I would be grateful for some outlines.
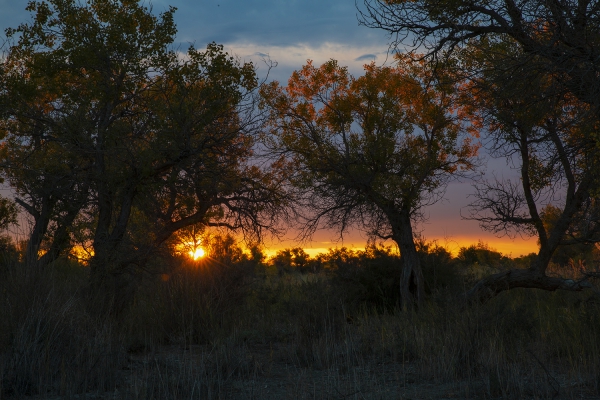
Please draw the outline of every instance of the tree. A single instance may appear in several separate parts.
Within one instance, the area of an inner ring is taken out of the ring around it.
[[[354,78],[333,60],[317,68],[310,62],[299,71],[294,72],[285,89],[276,82],[262,88],[263,106],[270,110],[271,146],[288,157],[296,174],[291,181],[303,196],[305,210],[312,211],[305,219],[305,232],[311,233],[320,226],[339,228],[341,233],[351,225],[356,225],[377,238],[394,240],[400,248],[402,269],[400,290],[404,309],[423,301],[423,277],[414,241],[413,222],[419,219],[421,210],[441,197],[446,183],[450,178],[473,167],[472,158],[476,151],[454,109],[454,86],[433,81],[431,72],[422,65],[399,58],[397,68],[366,65],[364,77]]]
[[[272,257],[271,262],[276,268],[280,275],[294,271],[302,272],[306,272],[306,271],[313,260],[311,260],[309,255],[300,247],[290,248],[278,251],[275,256]]]
[[[71,0],[50,0],[29,3],[28,9],[35,15],[32,22],[6,32],[17,41],[9,48],[0,70],[0,100],[3,132],[7,138],[2,150],[3,173],[17,193],[19,205],[34,218],[34,228],[29,241],[31,262],[38,262],[39,247],[45,242],[51,256],[43,265],[47,265],[71,246],[74,225],[83,226],[86,232],[77,235],[93,247],[90,288],[100,306],[109,308],[112,301],[126,299],[118,290],[129,285],[125,276],[143,268],[153,251],[180,229],[195,224],[241,229],[256,238],[266,229],[275,230],[276,211],[286,201],[281,192],[282,178],[275,168],[259,167],[253,159],[257,129],[253,101],[258,82],[251,62],[243,64],[223,51],[222,45],[209,44],[204,52],[190,47],[183,57],[170,47],[176,32],[172,7],[158,17],[135,0],[91,0],[84,4]]]
[[[586,280],[577,282],[545,275],[548,263],[559,246],[596,240],[598,227],[598,180],[598,128],[600,121],[600,59],[597,55],[600,49],[600,4],[595,1],[550,1],[530,0],[515,2],[511,0],[473,1],[404,1],[366,0],[361,21],[369,26],[386,30],[394,36],[394,46],[402,43],[426,49],[431,60],[456,57],[460,76],[468,82],[465,93],[474,109],[475,120],[480,129],[489,130],[489,148],[496,156],[509,157],[519,172],[520,182],[501,179],[483,180],[478,182],[472,217],[479,220],[485,228],[500,234],[536,234],[541,247],[528,269],[508,271],[485,278],[466,294],[468,299],[484,301],[507,289],[515,287],[530,287],[552,290],[560,289],[581,290],[591,286]],[[544,226],[541,210],[554,202],[561,207],[554,226]],[[581,225],[585,234],[572,235]]]
[[[469,50],[468,59],[476,58],[480,64],[489,63],[467,86],[466,96],[472,107],[470,112],[476,125],[487,130],[489,150],[493,156],[508,158],[519,172],[519,182],[495,177],[490,180],[482,180],[477,183],[471,218],[479,221],[484,228],[499,234],[513,234],[536,235],[541,249],[527,270],[515,269],[490,276],[477,283],[467,294],[468,299],[484,301],[505,290],[517,287],[528,287],[549,290],[582,290],[591,286],[586,280],[579,281],[547,276],[546,271],[553,256],[559,248],[579,243],[593,243],[600,240],[600,214],[597,201],[600,185],[597,173],[600,169],[600,147],[597,142],[598,121],[591,108],[568,92],[560,89],[560,76],[541,73],[529,63],[522,63],[522,50],[508,43],[489,43],[490,48],[483,52],[479,49]]]
[[[503,41],[508,38],[518,44],[526,58],[525,63],[535,59],[537,64],[543,68],[543,72],[560,76],[559,83],[581,102],[589,105],[596,114],[600,106],[600,59],[598,55],[600,48],[600,5],[598,1],[576,0],[564,1],[526,0],[518,2],[511,0],[491,0],[483,2],[472,0],[442,0],[438,1],[420,0],[409,1],[399,0],[365,0],[365,9],[360,12],[361,22],[367,26],[387,30],[393,36],[393,45],[406,44],[420,51],[427,49],[430,56],[448,55],[467,43],[475,43],[480,39],[498,40]]]

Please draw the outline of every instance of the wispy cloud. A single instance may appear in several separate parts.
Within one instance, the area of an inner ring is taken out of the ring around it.
[[[267,65],[263,62],[268,59],[278,65],[270,71],[270,78],[283,82],[287,81],[292,72],[299,69],[310,59],[317,66],[331,59],[336,59],[341,66],[347,66],[352,75],[361,75],[364,71],[363,67],[365,63],[375,59],[380,64],[393,62],[393,57],[388,57],[388,47],[384,44],[378,47],[374,53],[374,46],[365,46],[326,42],[319,45],[301,44],[293,44],[285,46],[277,46],[264,44],[246,43],[239,43],[229,44],[225,46],[228,52],[236,55],[245,61],[253,61],[257,66],[262,77],[266,73]]]
[[[373,54],[364,54],[353,60],[356,61],[368,61],[375,60],[377,59],[377,55]]]

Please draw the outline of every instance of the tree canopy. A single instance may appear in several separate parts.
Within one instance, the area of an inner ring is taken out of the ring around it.
[[[496,177],[476,182],[475,200],[471,205],[471,218],[479,221],[484,228],[499,234],[517,233],[537,236],[540,247],[538,255],[532,263],[529,271],[515,271],[494,284],[481,283],[479,289],[472,291],[473,296],[481,299],[511,287],[533,287],[554,290],[558,288],[580,290],[590,285],[586,281],[576,282],[546,276],[546,270],[553,256],[560,247],[581,243],[592,243],[599,240],[600,229],[596,194],[600,188],[598,178],[600,148],[596,142],[597,120],[590,112],[591,107],[560,87],[556,75],[540,73],[530,63],[520,64],[522,50],[508,44],[489,43],[493,50],[466,49],[466,60],[476,58],[476,62],[488,65],[466,85],[465,95],[475,124],[486,130],[486,139],[491,155],[510,159],[519,173],[520,181]],[[483,284],[490,293],[482,292]]]
[[[467,44],[476,45],[480,41],[504,41],[508,39],[519,45],[528,62],[537,58],[536,63],[544,72],[560,76],[561,85],[582,102],[592,106],[597,114],[600,103],[600,60],[598,56],[600,48],[600,2],[583,0],[552,1],[538,0],[494,0],[482,2],[471,0],[442,0],[438,1],[420,0],[411,1],[397,0],[364,0],[365,8],[360,14],[360,21],[367,26],[386,30],[391,34],[394,45],[403,44],[419,51],[428,50],[430,56],[436,57],[451,54],[454,50]]]
[[[276,230],[275,211],[286,201],[281,192],[281,178],[276,169],[252,161],[257,133],[253,96],[258,84],[253,64],[240,62],[213,42],[204,52],[191,47],[183,54],[171,48],[176,29],[173,19],[174,7],[156,17],[150,9],[133,0],[93,0],[83,4],[74,0],[47,0],[28,3],[34,19],[6,32],[13,40],[0,67],[0,129],[5,140],[0,153],[3,174],[16,192],[18,204],[33,218],[34,226],[29,240],[28,263],[46,265],[69,250],[75,236],[92,247],[92,285],[102,292],[104,286],[119,287],[122,283],[109,283],[134,268],[143,268],[153,251],[179,229],[195,224],[241,229],[257,239],[264,230]]]

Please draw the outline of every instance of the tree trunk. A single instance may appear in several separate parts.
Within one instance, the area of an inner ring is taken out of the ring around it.
[[[497,273],[482,279],[478,282],[468,291],[464,295],[465,300],[469,303],[483,303],[498,295],[501,292],[515,288],[533,288],[551,291],[559,290],[580,291],[593,287],[586,277],[578,281],[556,277],[550,277],[545,274],[552,257],[567,229],[571,217],[564,217],[564,215],[554,227],[548,239],[544,240],[536,257],[528,269],[514,269]],[[571,211],[571,215],[575,213]]]
[[[120,265],[116,261],[105,258],[98,258],[94,257],[91,262],[91,266],[88,290],[88,307],[94,314],[102,316],[112,315],[117,316],[127,309],[132,302],[137,288],[137,283],[135,272],[129,270],[126,266]]]
[[[54,203],[50,198],[50,196],[44,196],[41,200],[42,205],[41,209],[38,213],[34,208],[18,198],[16,200],[18,204],[25,208],[27,212],[34,217],[34,225],[28,241],[25,253],[25,264],[31,268],[39,268],[39,254],[40,246],[47,231],[50,220],[51,211],[54,207]]]
[[[135,195],[136,196],[135,183],[131,183],[120,202],[120,207],[114,226],[110,227],[115,213],[112,200],[107,194],[98,202],[99,216],[93,243],[94,253],[90,266],[89,298],[92,310],[97,310],[102,314],[108,313],[113,314],[118,314],[125,309],[132,299],[135,291],[135,274],[128,270],[129,264],[126,259],[122,245],[127,229]]]
[[[406,311],[414,306],[420,307],[424,300],[424,280],[420,263],[414,240],[409,212],[401,212],[399,216],[394,219],[394,223],[392,227],[394,239],[398,245],[400,250],[402,270],[400,285],[400,292],[402,304],[402,309]]]
[[[549,277],[542,273],[533,269],[514,269],[489,276],[481,280],[471,289],[465,293],[465,299],[470,303],[476,302],[483,303],[489,300],[505,290],[509,290],[515,288],[535,288],[550,291],[560,290],[579,291],[593,287],[586,279],[577,281],[555,277]]]

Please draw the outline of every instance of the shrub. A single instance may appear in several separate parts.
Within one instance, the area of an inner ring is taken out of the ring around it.
[[[433,294],[437,292],[444,291],[456,292],[463,289],[463,279],[456,262],[449,251],[435,242],[427,242],[419,239],[416,243],[425,282],[425,290],[427,294]]]
[[[254,275],[254,264],[245,259],[229,264],[210,258],[197,261],[181,261],[170,273],[152,277],[142,284],[129,314],[130,332],[139,338],[128,346],[138,347],[147,345],[143,342],[155,343],[182,342],[189,344],[211,343],[225,331],[232,329],[250,290],[250,284]]]
[[[336,252],[331,253],[332,260],[325,260],[325,262],[336,266],[333,280],[346,304],[355,308],[361,306],[373,307],[381,312],[393,310],[400,302],[399,290],[401,271],[399,255],[394,253],[391,248],[380,245],[368,245],[364,252],[360,251],[354,253]]]

